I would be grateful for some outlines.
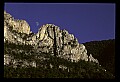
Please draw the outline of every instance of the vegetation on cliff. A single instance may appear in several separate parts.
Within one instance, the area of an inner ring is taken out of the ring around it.
[[[7,78],[73,78],[90,79],[113,79],[115,78],[112,73],[112,72],[105,69],[104,64],[102,65],[104,66],[101,66],[93,62],[88,62],[81,60],[80,61],[75,63],[76,62],[71,62],[66,60],[62,58],[59,58],[55,56],[51,56],[50,54],[52,53],[38,53],[32,52],[34,53],[30,52],[33,51],[32,48],[33,50],[32,46],[28,45],[17,45],[10,43],[5,43],[4,45],[5,53],[6,53],[10,54],[9,53],[15,57],[16,55],[16,58],[21,59],[34,59],[37,63],[38,65],[40,65],[35,68],[36,67],[29,67],[31,66],[24,68],[26,67],[20,67],[14,68],[10,65],[8,65],[4,66],[4,77]],[[41,55],[39,54],[44,55],[45,58],[49,58],[49,60],[43,60],[41,63],[41,61],[37,59],[35,60],[34,57],[36,55]],[[13,49],[25,50],[19,55],[16,51],[16,54],[11,53]],[[25,56],[25,54],[24,53],[28,51],[33,55]],[[67,67],[68,68],[64,69],[59,68],[59,65],[62,65]],[[10,49],[10,50],[8,53],[7,50]],[[54,67],[50,67],[50,63],[52,66]],[[90,52],[89,50],[88,48],[88,52]],[[43,67],[40,66],[44,65],[43,66]],[[93,52],[94,54],[94,51]]]

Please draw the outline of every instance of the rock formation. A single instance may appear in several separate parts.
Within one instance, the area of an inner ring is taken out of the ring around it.
[[[83,60],[88,61],[88,58],[89,58],[90,61],[97,63],[100,63],[90,55],[90,57],[88,57],[87,52],[87,51],[84,45],[83,44],[79,44],[77,39],[73,34],[69,34],[65,29],[63,30],[59,29],[61,28],[53,24],[48,24],[41,26],[37,33],[35,34],[30,31],[30,27],[28,23],[24,20],[17,20],[15,19],[9,14],[4,11],[4,42],[8,41],[9,42],[17,44],[20,43],[18,44],[28,45],[32,45],[38,54],[40,52],[48,53],[52,53],[50,54],[54,55],[54,45],[56,45],[56,49],[57,57],[63,58],[69,61],[74,62],[78,62],[79,60]],[[6,63],[8,63],[8,59],[7,55],[3,54],[5,55],[4,58],[5,58],[4,61]],[[33,63],[34,65],[32,66],[36,67],[35,62]],[[54,30],[55,28],[55,34],[54,32],[53,28]],[[55,36],[57,37],[54,37]],[[55,41],[57,42],[54,42]]]
[[[21,20],[15,19],[9,14],[4,11],[4,24],[9,26],[11,29],[16,31],[20,33],[24,33],[29,34],[30,32],[30,27],[28,23],[24,20]]]

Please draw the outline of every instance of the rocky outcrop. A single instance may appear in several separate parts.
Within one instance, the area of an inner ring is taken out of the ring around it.
[[[93,58],[91,54],[88,58],[87,50],[84,45],[79,43],[77,39],[73,34],[69,34],[67,30],[61,30],[60,27],[57,26],[53,24],[48,24],[41,26],[39,30],[38,29],[38,33],[34,34],[35,33],[30,32],[30,27],[26,21],[22,20],[18,20],[14,19],[11,15],[5,12],[4,13],[4,42],[6,42],[6,40],[13,43],[20,44],[24,44],[28,45],[28,44],[33,46],[37,54],[38,53],[42,52],[47,53],[51,53],[49,54],[54,55],[54,49],[56,49],[57,57],[63,58],[69,61],[74,62],[78,62],[79,60],[83,60],[87,61],[89,60],[96,63],[100,63],[95,59]],[[7,62],[8,58],[9,57],[4,56],[5,60],[3,60],[8,63],[5,64],[9,63]],[[35,66],[35,62],[34,65],[32,66]]]
[[[21,20],[15,19],[9,14],[4,11],[4,26],[9,26],[9,28],[11,28],[13,30],[18,31],[16,32],[23,33],[30,34],[30,27],[28,23],[24,20]]]
[[[37,46],[36,44],[38,50],[43,52],[50,53],[51,50],[53,54],[54,39],[56,39],[56,48],[57,56],[68,60],[74,62],[72,61],[77,62],[80,60],[83,60],[88,61],[88,58],[90,58],[90,62],[91,61],[98,63],[98,61],[92,57],[91,58],[91,54],[90,57],[89,57],[88,57],[86,48],[85,47],[83,44],[79,44],[77,38],[73,36],[75,35],[73,35],[68,33],[68,31],[64,30],[60,30],[59,28],[61,27],[56,26],[53,24],[45,24],[47,25],[43,25],[40,29],[36,35],[37,39],[36,37],[36,40],[39,40],[37,44]],[[56,38],[54,38],[54,33],[53,28],[55,28],[55,32]]]
[[[26,60],[22,60],[16,59],[13,57],[7,54],[4,54],[4,65],[12,65],[14,67],[12,68],[17,68],[18,66],[25,67],[31,66],[32,67],[36,67],[37,66],[35,61],[31,61],[31,62]]]

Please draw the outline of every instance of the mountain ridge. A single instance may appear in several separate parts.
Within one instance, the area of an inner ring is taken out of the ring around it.
[[[44,75],[42,76],[40,73],[40,78],[41,77],[60,77],[64,77],[64,75],[61,73],[65,73],[65,76],[66,77],[74,77],[74,74],[75,73],[77,73],[77,75],[75,75],[75,77],[86,78],[114,78],[114,77],[111,73],[107,72],[105,72],[105,69],[101,68],[97,59],[94,58],[90,52],[90,54],[86,53],[88,52],[85,45],[84,44],[80,44],[77,39],[73,34],[68,34],[70,33],[66,30],[61,30],[60,27],[57,26],[53,24],[46,24],[42,26],[39,28],[37,33],[32,33],[34,32],[30,31],[30,27],[28,23],[24,20],[21,20],[15,19],[9,14],[4,11],[4,61],[5,73],[5,77],[20,77],[20,76],[24,77],[29,77],[25,74],[26,76],[20,74],[22,73],[18,72],[23,70],[25,73],[30,73],[31,77],[35,77],[33,76],[35,75],[29,71],[29,68],[37,74],[38,74],[38,76],[34,76],[38,78],[39,74],[36,72],[39,72],[32,69],[40,70],[40,71]],[[16,71],[17,71],[19,76],[12,74]],[[97,74],[99,75],[97,76],[95,76],[94,73]],[[52,75],[49,72],[49,71],[53,73],[53,75]],[[56,74],[57,72],[61,75]],[[47,70],[48,72],[44,74]],[[54,72],[56,75],[56,76],[54,76]],[[8,70],[11,70],[9,73]],[[49,76],[49,74],[50,74],[52,76]],[[89,73],[92,72],[93,74]],[[99,74],[100,72],[101,76]],[[43,72],[41,71],[44,70]],[[111,75],[106,75],[109,74]],[[9,74],[10,72],[10,76]],[[105,77],[104,75],[105,73]]]
[[[83,44],[79,44],[77,38],[73,35],[68,33],[68,31],[64,30],[60,30],[60,28],[59,27],[54,25],[55,24],[48,24],[44,25],[39,28],[38,33],[34,34],[35,33],[30,32],[30,26],[23,20],[19,20],[16,22],[17,19],[14,20],[14,19],[11,15],[6,13],[5,11],[4,14],[4,41],[8,40],[9,41],[15,43],[20,43],[30,45],[34,45],[35,48],[39,48],[39,51],[50,53],[49,52],[51,49],[53,53],[56,48],[58,55],[59,56],[68,60],[70,59],[72,61],[79,61],[81,59],[87,61],[88,61],[87,51],[84,45]],[[91,61],[98,63],[99,62],[92,57]],[[56,45],[56,46],[54,49],[54,45]],[[28,30],[26,31],[23,30]],[[16,37],[15,35],[16,33]],[[39,47],[43,47],[41,48]],[[25,22],[22,22],[23,21]],[[20,29],[17,29],[18,28]],[[54,41],[55,40],[57,41]],[[44,47],[44,50],[43,48]]]

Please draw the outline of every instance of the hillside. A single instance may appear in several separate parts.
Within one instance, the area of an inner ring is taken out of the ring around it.
[[[100,65],[101,65],[110,72],[115,75],[115,39],[109,39],[109,40],[95,41],[94,41],[83,43],[86,47],[86,49],[89,51],[87,52],[92,54],[94,58],[98,59]]]
[[[83,60],[81,60],[78,62],[71,62],[66,60],[62,58],[54,57],[56,56],[51,56],[50,53],[37,53],[33,50],[31,49],[33,48],[28,45],[20,45],[5,43],[5,52],[3,53],[11,54],[11,56],[14,55],[14,59],[15,58],[17,62],[17,58],[19,63],[16,67],[11,64],[7,65],[4,66],[4,77],[7,78],[73,78],[90,79],[113,79],[114,77],[110,72],[105,70],[103,67],[98,65],[98,64],[91,62],[87,62]],[[27,67],[22,66],[21,68],[21,65],[24,65],[22,61],[19,60],[22,60],[30,62],[34,60],[37,64],[36,68],[31,65],[32,66],[25,66]],[[40,57],[44,56],[45,59],[34,59],[36,58],[34,57],[39,55]],[[19,50],[23,50],[21,54],[19,51]],[[26,53],[28,50],[29,54]],[[24,47],[24,51],[23,49]]]

